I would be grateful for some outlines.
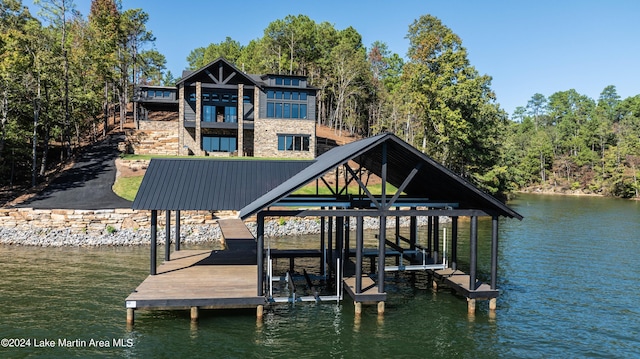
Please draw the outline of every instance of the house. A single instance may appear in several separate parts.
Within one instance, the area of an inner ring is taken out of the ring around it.
[[[275,74],[255,75],[245,73],[223,58],[218,58],[202,68],[191,72],[185,72],[175,87],[142,85],[136,88],[134,99],[134,115],[141,131],[167,131],[177,135],[177,141],[171,141],[177,155],[239,156],[273,157],[284,158],[314,158],[316,153],[315,119],[316,115],[316,88],[309,85],[306,76],[274,75]],[[160,142],[154,139],[146,142]]]

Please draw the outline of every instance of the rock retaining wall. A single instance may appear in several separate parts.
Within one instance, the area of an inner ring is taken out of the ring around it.
[[[130,209],[90,210],[43,210],[27,208],[0,209],[0,244],[13,245],[46,246],[113,246],[150,245],[150,211],[138,211]],[[215,216],[209,211],[181,211],[181,241],[185,243],[201,243],[219,241],[221,237],[217,221],[219,217],[235,216],[235,212],[216,212]],[[320,233],[320,220],[316,218],[284,218],[265,222],[265,236],[301,235]],[[160,211],[158,217],[158,243],[162,245],[165,241],[165,211]],[[377,229],[379,225],[378,218],[365,218],[364,229]],[[256,223],[249,220],[246,224],[252,234],[256,236]],[[387,227],[391,228],[395,227],[395,217],[388,217]],[[409,219],[402,216],[400,226],[409,226]],[[426,225],[426,218],[420,217],[417,225]],[[175,212],[171,212],[171,225],[175,226]],[[175,230],[171,228],[171,243],[175,241]],[[449,222],[449,217],[441,217],[441,222]],[[355,218],[351,218],[351,228],[355,228]]]

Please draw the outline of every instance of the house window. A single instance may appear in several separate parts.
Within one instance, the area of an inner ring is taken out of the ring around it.
[[[267,101],[267,118],[301,119],[307,119],[307,92],[289,91],[277,91],[267,90],[267,99],[276,99],[274,100]]]
[[[298,135],[278,134],[278,151],[309,151],[310,135]]]
[[[209,152],[235,152],[237,148],[236,145],[236,138],[228,136],[202,136],[202,149]]]
[[[203,105],[202,121],[207,122],[215,122],[216,120],[215,116],[216,110],[215,106],[207,105]]]
[[[235,107],[225,107],[224,110],[225,111],[224,116],[224,122],[228,122],[235,123],[237,122],[237,108]]]

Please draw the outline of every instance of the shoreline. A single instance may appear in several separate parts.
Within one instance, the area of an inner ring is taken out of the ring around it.
[[[589,192],[584,192],[582,189],[574,190],[563,189],[559,190],[550,188],[544,189],[540,187],[529,187],[527,188],[518,190],[512,193],[517,194],[523,194],[546,195],[568,196],[587,197],[592,197],[611,198],[636,201],[640,200],[638,197],[626,198],[605,195],[597,193]]]
[[[131,229],[122,229],[110,232],[106,231],[99,231],[80,233],[67,229],[47,229],[43,228],[23,229],[0,227],[0,246],[60,247],[109,247],[150,246],[150,235],[149,228]],[[317,218],[309,219],[290,218],[283,222],[279,220],[272,220],[265,222],[265,237],[276,237],[320,234],[320,222]],[[180,243],[189,244],[223,244],[220,228],[217,224],[187,225],[181,225]],[[365,218],[364,225],[365,230],[377,229],[379,225],[379,218]],[[158,227],[157,241],[159,246],[165,246],[165,227]],[[257,226],[255,222],[246,222],[247,227],[255,237]],[[389,217],[387,221],[387,228],[395,228],[395,217]],[[409,218],[402,217],[400,223],[400,227],[409,227]],[[425,226],[427,222],[426,217],[418,217],[418,226]],[[446,223],[450,221],[450,217],[440,217],[440,223]],[[175,232],[172,231],[170,243],[174,243]],[[355,218],[351,218],[351,228],[355,228]]]

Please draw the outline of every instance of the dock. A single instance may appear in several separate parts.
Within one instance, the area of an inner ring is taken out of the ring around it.
[[[223,220],[219,222],[227,246],[226,250],[181,250],[173,252],[170,260],[164,262],[158,267],[155,275],[150,275],[126,298],[127,318],[128,323],[133,324],[134,310],[173,310],[190,309],[192,320],[197,320],[198,309],[258,308],[266,304],[266,297],[257,295],[258,278],[255,251],[255,240],[242,221]]]

